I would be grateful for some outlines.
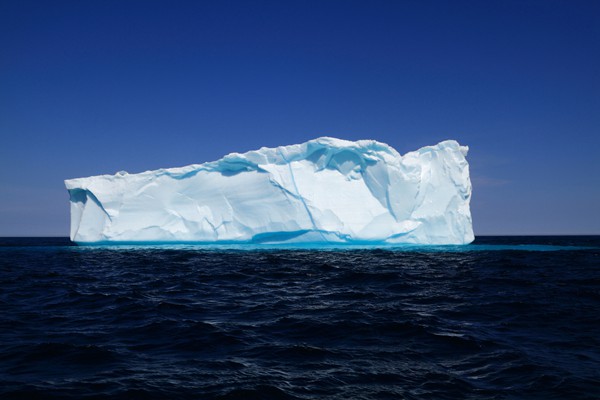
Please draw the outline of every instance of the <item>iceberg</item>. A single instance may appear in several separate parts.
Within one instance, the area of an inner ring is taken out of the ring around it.
[[[66,180],[65,184],[70,196],[71,218],[70,239],[79,244],[144,243],[224,243],[276,244],[285,243],[324,244],[467,244],[474,240],[470,210],[471,185],[466,157],[469,148],[450,140],[401,155],[389,145],[372,140],[349,141],[327,137],[323,137],[301,144],[261,149],[244,153],[232,153],[217,161],[132,174],[126,172]]]

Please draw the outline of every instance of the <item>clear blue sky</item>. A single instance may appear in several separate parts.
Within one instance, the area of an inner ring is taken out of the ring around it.
[[[472,210],[476,234],[600,234],[600,1],[592,1],[300,1],[0,1],[0,235],[68,236],[69,206],[63,179],[127,170],[133,172],[211,161],[229,152],[301,142],[324,135],[350,139],[368,138],[386,142],[402,153],[452,137],[469,147],[473,187]]]

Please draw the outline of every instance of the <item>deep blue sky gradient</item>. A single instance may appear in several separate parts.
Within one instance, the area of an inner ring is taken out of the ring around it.
[[[469,147],[473,187],[472,210],[476,234],[600,234],[600,1],[270,1],[0,1],[0,7],[0,235],[68,235],[69,205],[63,179],[127,170],[131,172],[210,161],[230,152],[302,142],[323,135],[353,140],[367,138],[386,142],[402,153],[452,137]]]

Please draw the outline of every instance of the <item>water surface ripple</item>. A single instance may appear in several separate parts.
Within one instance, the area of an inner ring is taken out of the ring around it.
[[[96,248],[70,246],[66,239],[0,239],[0,398],[94,398],[313,399],[522,399],[600,398],[600,237],[486,237],[477,239],[477,251],[362,249],[319,251],[307,249],[252,250],[154,247]],[[518,250],[518,245],[540,246]]]

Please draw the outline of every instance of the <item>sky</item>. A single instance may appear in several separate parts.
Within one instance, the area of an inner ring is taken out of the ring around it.
[[[387,143],[403,153],[450,138],[468,146],[473,192],[471,204],[475,234],[600,234],[600,1],[557,0],[521,1],[206,1],[0,1],[0,236],[69,236],[69,199],[63,179],[127,171],[131,173],[215,160],[230,152],[297,143],[325,135],[351,140],[372,139]]]

